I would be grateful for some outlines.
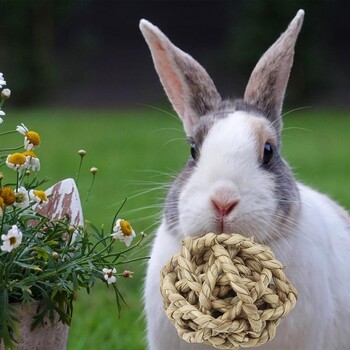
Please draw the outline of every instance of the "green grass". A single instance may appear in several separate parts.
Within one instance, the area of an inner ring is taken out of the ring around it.
[[[109,229],[115,212],[125,197],[130,197],[120,216],[130,220],[137,232],[144,230],[149,234],[148,242],[151,241],[153,231],[156,227],[162,201],[165,191],[164,186],[181,167],[189,154],[180,122],[166,113],[150,109],[130,111],[80,110],[23,110],[13,111],[7,106],[5,123],[1,127],[7,130],[22,122],[30,128],[41,132],[42,144],[37,153],[42,163],[41,176],[50,176],[49,186],[61,179],[68,177],[75,177],[79,162],[78,149],[85,149],[87,153],[80,178],[79,185],[83,203],[91,180],[90,167],[95,166],[99,168],[93,191],[88,203],[84,203],[86,218],[98,226],[104,223]],[[290,113],[285,119],[285,129],[283,137],[283,153],[293,168],[299,180],[329,194],[346,207],[350,209],[350,188],[349,184],[350,164],[349,156],[350,144],[350,114],[329,111],[315,112],[304,111]],[[144,264],[137,263],[127,268],[135,271],[134,279],[125,280],[119,279],[118,284],[130,307],[124,308],[120,320],[114,304],[112,291],[101,284],[92,289],[91,294],[80,293],[76,302],[68,349],[72,350],[89,349],[125,349],[138,350],[145,349],[144,336],[144,322],[142,318],[142,287],[144,276]],[[15,139],[20,143],[23,138],[12,135],[2,139],[2,143]],[[146,255],[148,248],[147,242],[137,255]],[[145,193],[137,195],[140,191]]]

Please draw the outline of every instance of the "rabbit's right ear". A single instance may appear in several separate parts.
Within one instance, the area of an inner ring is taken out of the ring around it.
[[[187,136],[191,136],[193,127],[196,123],[197,119],[207,113],[218,108],[221,102],[221,99],[212,80],[202,66],[190,56],[172,44],[168,38],[155,26],[143,18],[140,22],[140,29],[150,49],[156,70],[167,95],[179,117],[182,119]]]

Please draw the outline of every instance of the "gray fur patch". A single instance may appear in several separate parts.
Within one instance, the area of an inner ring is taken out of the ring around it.
[[[194,129],[193,138],[192,142],[195,142],[198,148],[201,146],[206,136],[216,121],[227,117],[230,113],[234,113],[236,111],[243,111],[253,115],[259,116],[263,116],[263,112],[256,107],[242,100],[238,99],[233,101],[227,100],[222,101],[219,109],[218,110],[205,115],[199,119],[198,123]]]
[[[274,154],[271,166],[266,167],[266,171],[270,172],[274,176],[275,188],[275,195],[278,201],[278,210],[279,214],[287,219],[290,217],[294,217],[296,211],[299,211],[299,207],[300,197],[298,189],[294,178],[292,172],[289,167],[279,154]]]
[[[276,215],[279,215],[281,225],[288,225],[283,222],[289,222],[296,216],[299,211],[299,193],[294,178],[290,169],[279,154],[279,143],[278,143],[272,160],[269,166],[263,168],[273,175],[275,184],[275,195],[278,200],[278,206]],[[189,141],[195,143],[198,151],[198,157],[200,157],[200,149],[208,133],[215,123],[220,119],[227,118],[229,114],[238,111],[244,111],[255,116],[264,117],[262,111],[258,108],[242,100],[228,101],[222,101],[222,102],[219,110],[203,116],[199,119],[194,129],[193,136]],[[197,163],[190,157],[185,167],[175,180],[171,186],[166,199],[164,214],[169,231],[178,236],[177,232],[179,213],[178,205],[179,203],[179,196],[183,188],[187,181],[191,176]]]
[[[212,80],[202,66],[192,59],[190,61],[187,56],[179,55],[174,55],[174,60],[186,83],[188,95],[186,98],[192,109],[199,116],[204,115],[211,111],[218,109],[221,102],[221,98]]]

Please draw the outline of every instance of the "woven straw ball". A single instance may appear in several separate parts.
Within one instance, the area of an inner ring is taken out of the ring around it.
[[[269,247],[256,243],[252,239],[244,237],[238,234],[218,234],[209,233],[204,236],[198,237],[188,237],[183,240],[180,252],[171,258],[164,267],[161,273],[161,292],[163,299],[163,305],[168,317],[174,325],[180,337],[190,343],[203,343],[219,349],[234,349],[259,346],[274,338],[278,324],[282,318],[288,315],[295,305],[298,293],[285,276],[282,270],[283,266],[275,257]]]

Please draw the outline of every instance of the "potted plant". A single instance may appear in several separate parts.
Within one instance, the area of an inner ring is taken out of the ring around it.
[[[121,271],[118,267],[131,261],[126,254],[137,247],[143,240],[145,234],[140,235],[136,244],[130,245],[136,234],[127,220],[117,219],[121,207],[113,218],[111,229],[107,232],[83,221],[83,215],[78,190],[73,179],[63,180],[45,191],[41,189],[45,181],[38,178],[37,174],[40,169],[40,161],[35,152],[41,141],[40,135],[21,124],[16,130],[0,133],[0,137],[10,133],[22,134],[24,138],[24,150],[5,148],[0,149],[1,166],[8,174],[0,173],[0,348],[11,349],[66,349],[68,330],[73,316],[73,305],[79,289],[85,289],[88,293],[97,281],[101,281],[114,290],[117,309],[120,313],[121,304],[124,300],[118,289],[116,282],[117,276],[131,277],[132,271]],[[7,88],[1,92],[0,115],[6,114],[1,109],[10,92]],[[124,250],[117,249],[115,240],[121,240],[126,246]],[[0,72],[0,88],[6,84]],[[92,168],[91,172],[94,180],[97,168]],[[79,154],[82,160],[86,152],[81,150]],[[145,259],[141,257],[132,260]]]

